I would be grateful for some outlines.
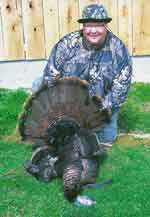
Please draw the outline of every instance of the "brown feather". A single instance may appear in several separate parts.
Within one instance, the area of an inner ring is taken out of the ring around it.
[[[109,111],[101,112],[100,109],[102,106],[102,99],[97,97],[90,99],[88,91],[88,82],[82,80],[78,78],[72,77],[68,77],[61,79],[57,80],[55,85],[49,88],[47,83],[43,84],[37,92],[29,97],[25,104],[24,108],[24,112],[20,116],[19,128],[22,138],[30,139],[33,138],[33,140],[43,138],[43,144],[46,140],[47,134],[47,130],[50,124],[54,122],[59,118],[66,116],[75,120],[82,128],[93,129],[98,126],[102,126],[106,121],[109,117]]]

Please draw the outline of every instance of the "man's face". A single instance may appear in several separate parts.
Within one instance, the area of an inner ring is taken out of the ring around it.
[[[105,39],[107,32],[107,24],[103,22],[91,22],[87,23],[84,23],[83,26],[83,34],[86,40],[92,45],[98,45],[103,43]]]

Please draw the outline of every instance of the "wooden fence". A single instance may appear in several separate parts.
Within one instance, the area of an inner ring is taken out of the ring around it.
[[[121,38],[128,47],[129,50],[132,55],[150,55],[150,0],[76,0],[0,0],[0,60],[9,60],[32,59],[44,59],[48,57],[51,49],[55,42],[61,37],[67,33],[81,28],[76,21],[81,15],[81,12],[84,6],[93,3],[100,3],[104,4],[113,20],[110,25],[110,29]]]

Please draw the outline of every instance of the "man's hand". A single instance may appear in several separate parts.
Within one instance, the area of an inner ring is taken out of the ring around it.
[[[50,87],[54,87],[59,79],[62,78],[60,76],[56,76],[56,77],[49,79],[49,77],[44,77],[44,81],[47,82],[49,88]]]
[[[112,114],[111,109],[110,107],[109,107],[107,103],[102,97],[98,96],[92,96],[92,99],[94,102],[98,107],[98,112],[107,115],[105,116],[109,118],[108,119],[107,121],[109,122],[111,118],[111,112]]]

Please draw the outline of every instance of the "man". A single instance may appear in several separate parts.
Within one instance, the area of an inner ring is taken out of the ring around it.
[[[73,32],[63,37],[54,47],[50,56],[44,72],[44,80],[48,80],[51,85],[55,79],[67,76],[77,76],[88,81],[90,83],[89,92],[91,96],[96,95],[100,96],[104,98],[104,107],[109,107],[112,111],[112,118],[110,124],[108,124],[99,132],[97,134],[101,142],[112,142],[116,139],[117,133],[117,118],[119,110],[127,96],[128,89],[131,83],[132,67],[131,60],[127,49],[121,40],[111,32],[108,30],[107,25],[112,19],[108,17],[107,12],[103,5],[92,4],[84,8],[81,19],[77,21],[83,24],[83,29],[79,31]]]
[[[76,76],[89,82],[89,92],[91,96],[97,95],[104,98],[104,108],[111,108],[112,114],[111,122],[104,127],[104,128],[97,132],[96,138],[102,143],[111,143],[117,138],[117,121],[118,111],[126,99],[129,86],[131,82],[132,68],[131,60],[127,49],[121,40],[111,32],[108,30],[107,25],[112,19],[108,17],[107,12],[103,5],[92,4],[84,8],[82,15],[82,18],[77,21],[83,24],[83,30],[73,32],[63,37],[54,47],[52,51],[47,64],[44,70],[43,80],[48,80],[49,85],[53,85],[55,79],[67,76]]]
[[[68,143],[64,144],[64,149],[63,154],[61,151],[59,158],[52,167],[47,168],[47,163],[51,164],[53,159],[48,155],[44,160],[39,161],[39,165],[35,165],[30,162],[26,166],[26,170],[37,178],[44,181],[48,180],[59,175],[57,172],[62,170],[64,185],[64,192],[69,201],[73,201],[78,205],[84,205],[95,204],[90,198],[78,195],[82,186],[82,185],[95,182],[97,172],[99,164],[99,157],[105,150],[102,146],[103,142],[105,147],[106,143],[111,143],[117,138],[117,121],[118,111],[126,99],[129,86],[131,82],[132,68],[131,60],[126,47],[120,39],[107,29],[107,25],[112,19],[108,15],[103,5],[91,4],[83,10],[82,18],[77,21],[83,24],[83,29],[81,30],[70,33],[63,37],[53,48],[47,64],[44,71],[42,82],[47,81],[50,86],[55,85],[55,80],[64,77],[73,76],[89,82],[89,92],[90,96],[101,96],[103,99],[103,108],[110,108],[112,112],[112,117],[110,123],[105,125],[102,129],[97,129],[94,133],[84,136],[76,134],[70,138]],[[34,92],[39,84],[35,82],[33,88]],[[37,150],[33,155],[35,157],[41,152]],[[100,150],[95,153],[93,149]],[[86,151],[90,147],[91,152]],[[63,163],[66,162],[67,166]]]

